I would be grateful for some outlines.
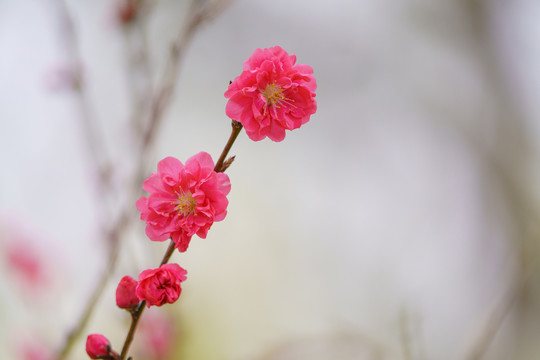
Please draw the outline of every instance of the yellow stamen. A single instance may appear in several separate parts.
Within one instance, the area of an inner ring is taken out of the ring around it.
[[[191,192],[187,191],[189,192],[183,192],[178,196],[178,200],[175,202],[176,206],[175,208],[178,212],[178,216],[182,215],[186,216],[195,213],[195,208],[197,204],[196,200],[192,196]]]
[[[268,83],[264,90],[260,90],[262,94],[266,99],[266,103],[264,107],[264,114],[266,114],[267,108],[272,105],[274,113],[277,119],[277,114],[276,109],[281,108],[281,105],[284,104],[294,108],[297,107],[293,104],[294,100],[286,97],[283,93],[283,89],[278,85],[274,82],[275,83]]]
[[[277,104],[279,104],[283,99],[284,101],[285,97],[283,94],[283,90],[280,86],[275,84],[276,83],[269,83],[265,89],[261,91],[263,95],[267,100],[267,104],[271,106]]]

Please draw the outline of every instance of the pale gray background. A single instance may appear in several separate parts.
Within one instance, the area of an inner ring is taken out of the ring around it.
[[[520,276],[517,269],[522,222],[516,213],[536,209],[540,72],[540,3],[532,0],[475,2],[414,0],[352,1],[274,1],[238,1],[195,36],[181,69],[179,87],[167,115],[153,159],[174,156],[182,160],[203,149],[217,157],[229,133],[223,92],[255,48],[279,45],[313,67],[318,84],[318,110],[309,123],[278,144],[267,140],[255,144],[242,133],[232,151],[238,158],[228,172],[232,183],[228,218],[214,226],[206,240],[194,238],[188,252],[173,258],[190,271],[178,309],[187,335],[181,339],[187,359],[261,359],[273,351],[284,359],[296,350],[308,359],[408,359],[402,337],[407,336],[412,359],[466,359],[491,313]],[[0,210],[5,222],[15,221],[37,237],[41,251],[61,274],[44,303],[22,302],[9,276],[2,277],[0,308],[0,358],[11,356],[10,338],[39,333],[51,347],[57,346],[103,265],[103,250],[95,230],[95,193],[88,175],[87,159],[73,94],[48,90],[47,79],[53,69],[66,65],[54,1],[0,1],[0,163],[1,167]],[[122,38],[111,17],[111,1],[68,1],[78,26],[93,110],[108,135],[108,148],[120,142],[130,113]],[[522,320],[529,308],[509,315],[486,359],[532,359],[539,355],[536,327]],[[183,5],[170,0],[158,4],[149,27],[153,66],[161,67],[170,42],[183,18]],[[141,223],[131,232],[116,280],[126,272],[155,265],[166,244],[147,244]],[[87,331],[103,333],[120,345],[128,325],[115,308],[112,283]],[[82,342],[71,358],[85,359]],[[540,302],[532,295],[528,304],[533,310]],[[516,197],[529,199],[527,205],[511,201]]]

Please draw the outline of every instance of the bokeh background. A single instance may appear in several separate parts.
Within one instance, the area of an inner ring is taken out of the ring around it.
[[[202,150],[217,158],[229,134],[230,120],[226,117],[224,91],[255,49],[279,45],[315,69],[318,111],[304,127],[289,133],[282,143],[250,141],[243,132],[232,149],[237,159],[228,171],[232,184],[228,217],[214,226],[205,240],[194,237],[188,251],[172,258],[190,272],[179,303],[144,313],[148,323],[135,337],[134,359],[220,359],[224,360],[327,359],[537,359],[540,355],[539,228],[538,158],[540,102],[540,2],[532,0],[272,1],[194,2],[174,0],[131,2],[137,12],[130,13],[122,1],[0,0],[0,246],[0,359],[53,359],[80,317],[103,272],[109,279],[90,319],[65,359],[86,359],[83,340],[88,333],[104,333],[119,350],[127,331],[129,316],[116,308],[113,297],[117,282],[125,273],[136,277],[142,269],[156,266],[168,244],[149,242],[134,207],[138,176],[148,177],[162,157],[173,156],[183,160]],[[173,87],[149,145],[141,150],[140,134],[156,92],[162,84]],[[177,71],[166,70],[174,39],[182,39]],[[200,13],[209,15],[186,32],[180,32]],[[114,266],[108,268],[114,249],[120,249]]]

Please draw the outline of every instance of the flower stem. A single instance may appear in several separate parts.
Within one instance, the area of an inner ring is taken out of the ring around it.
[[[120,358],[122,360],[124,360],[126,357],[133,339],[137,324],[145,308],[146,301],[142,301],[135,310],[132,314],[132,320],[129,331],[126,337],[122,350]]]
[[[226,158],[230,150],[236,139],[243,127],[242,124],[234,120],[233,119],[231,123],[232,129],[231,134],[228,141],[225,146],[215,166],[214,171],[219,172],[224,172],[227,168],[224,164]]]
[[[219,172],[224,172],[230,164],[232,160],[225,161],[226,158],[231,148],[243,127],[239,122],[232,120],[232,129],[231,134],[215,166],[214,171]],[[138,322],[145,308],[146,301],[142,301],[132,312],[132,321],[121,352],[120,359],[125,360],[134,336]],[[170,243],[162,259],[160,266],[167,264],[175,249],[175,243],[171,239]]]
[[[133,339],[137,324],[145,308],[146,301],[142,301],[132,313],[132,321],[122,349],[121,355],[120,359],[124,360],[126,357]],[[160,266],[166,264],[170,259],[175,249],[175,244],[171,239],[170,243],[162,259]]]
[[[160,264],[160,266],[167,264],[175,249],[175,244],[173,240],[171,238],[171,240],[167,249],[167,250],[164,255]]]

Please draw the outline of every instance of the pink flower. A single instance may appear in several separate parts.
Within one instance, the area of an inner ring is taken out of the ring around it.
[[[157,311],[152,311],[147,314],[141,319],[137,336],[140,338],[139,347],[138,349],[141,354],[137,358],[158,360],[167,358],[173,347],[178,342],[177,331],[174,320],[170,315]]]
[[[51,348],[40,341],[37,341],[34,339],[30,340],[26,340],[23,342],[19,342],[17,351],[19,359],[26,360],[53,360],[53,353]]]
[[[38,286],[46,282],[45,272],[40,258],[33,248],[26,243],[22,242],[12,242],[7,250],[8,263],[13,271],[15,271],[25,282],[31,286]]]
[[[53,281],[50,265],[47,260],[47,253],[33,239],[36,237],[29,234],[24,234],[7,229],[8,233],[5,239],[0,239],[2,243],[0,249],[4,258],[7,269],[12,275],[10,278],[14,280],[23,292],[28,296],[34,297],[43,295],[52,285]]]
[[[138,304],[139,300],[136,294],[136,289],[138,282],[130,276],[124,276],[120,281],[117,287],[116,294],[116,300],[117,306],[124,309],[128,309],[132,308]]]
[[[174,303],[179,297],[182,290],[181,283],[186,280],[187,271],[179,266],[178,264],[173,263],[162,265],[160,268],[144,270],[139,276],[139,282],[136,289],[136,293],[139,299],[147,301],[147,306],[150,307],[151,305],[160,306],[166,303]]]
[[[91,359],[98,359],[105,358],[109,357],[110,343],[108,339],[104,336],[100,334],[92,334],[87,337],[86,346],[86,351]]]
[[[316,112],[317,106],[315,99],[316,82],[313,76],[313,70],[309,65],[296,64],[296,55],[290,55],[278,45],[271,48],[255,50],[253,54],[244,64],[242,74],[231,83],[225,93],[225,97],[229,99],[226,108],[226,115],[243,125],[249,138],[255,141],[259,141],[267,137],[274,141],[282,141],[285,137],[285,130],[293,130],[308,122],[311,115]]]
[[[143,184],[143,189],[151,194],[147,197],[142,197],[137,201],[136,206],[141,212],[141,219],[146,221],[146,234],[152,241],[164,241],[170,238],[174,241],[177,249],[182,252],[187,250],[192,236],[196,234],[202,238],[206,238],[207,233],[214,221],[220,221],[225,218],[228,201],[226,196],[230,191],[230,183],[229,178],[225,173],[215,173],[213,160],[208,153],[201,152],[188,159],[184,165],[178,160],[172,157],[167,157],[158,163],[158,171],[150,176]]]

